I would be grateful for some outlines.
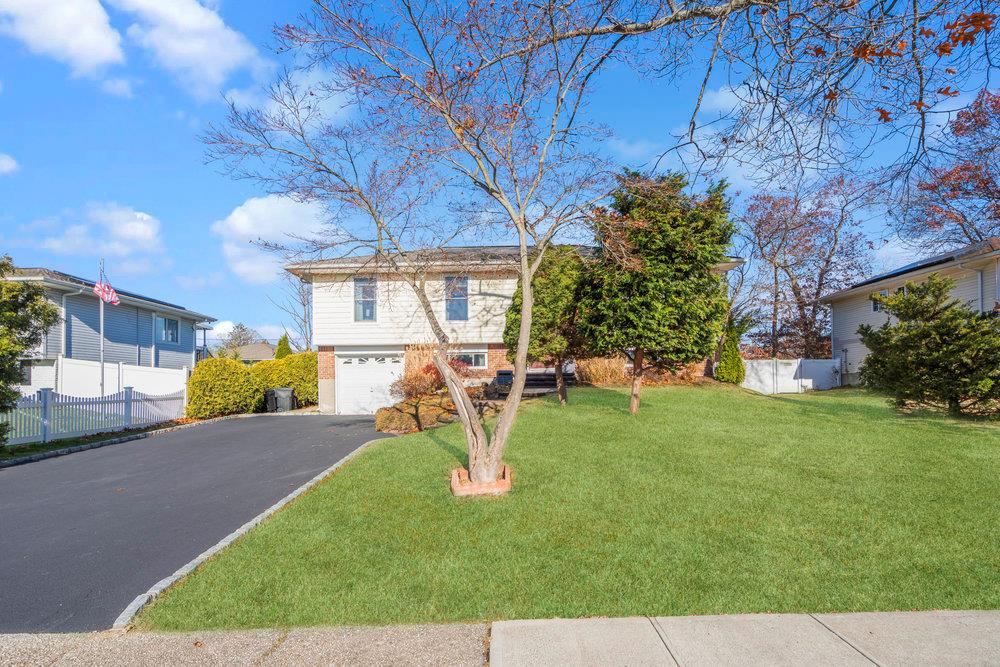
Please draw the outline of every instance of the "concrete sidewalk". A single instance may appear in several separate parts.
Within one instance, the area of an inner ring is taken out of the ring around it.
[[[378,665],[483,665],[487,660],[492,667],[568,665],[1000,665],[1000,612],[945,611],[917,612],[797,615],[793,614],[723,616],[510,621],[488,624],[452,624],[409,626],[330,628],[189,633],[109,632],[82,634],[0,635],[0,665],[216,665],[288,665],[311,664]]]
[[[490,667],[562,665],[872,665],[1000,665],[1000,611],[942,611],[833,614],[755,614],[751,615],[519,621],[493,623],[490,650]]]

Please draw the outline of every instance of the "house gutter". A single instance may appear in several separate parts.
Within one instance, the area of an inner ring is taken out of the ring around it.
[[[125,294],[119,293],[119,298],[121,302],[144,308],[148,310],[167,313],[171,315],[201,323],[210,323],[218,320],[214,317],[161,302]],[[4,280],[38,283],[52,287],[61,291],[67,289],[75,291],[66,292],[67,296],[77,295],[92,290],[92,285],[82,286],[76,283],[54,279],[46,276],[9,276]]]
[[[887,283],[892,283],[900,279],[911,280],[948,268],[971,269],[982,272],[982,268],[973,268],[972,264],[981,264],[995,257],[998,263],[997,274],[1000,281],[1000,251],[994,250],[969,259],[961,260],[954,259],[930,264],[906,272],[890,273],[875,280],[864,281],[851,287],[829,295],[820,299],[821,303],[830,304],[837,300],[858,294],[861,289],[867,287],[871,291],[877,291],[880,284]],[[998,282],[997,291],[997,301],[1000,302],[1000,282]]]

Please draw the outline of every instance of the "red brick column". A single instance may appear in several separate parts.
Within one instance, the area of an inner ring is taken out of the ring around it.
[[[318,349],[317,361],[318,365],[318,372],[319,408],[321,412],[332,414],[336,412],[336,392],[335,375],[336,371],[334,346],[326,346],[320,345]]]

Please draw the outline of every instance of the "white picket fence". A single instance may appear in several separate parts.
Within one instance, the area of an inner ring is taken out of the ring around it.
[[[20,385],[20,391],[25,396],[33,396],[39,389],[48,388],[61,394],[83,397],[101,396],[102,365],[97,362],[61,357],[48,362],[39,362],[32,368],[30,385]],[[170,394],[184,390],[189,373],[188,368],[172,369],[121,363],[105,363],[103,367],[104,391],[105,396],[120,392],[129,386],[148,395]]]
[[[840,362],[835,359],[761,359],[757,360],[745,360],[746,375],[742,386],[762,394],[801,393],[808,390],[821,390],[830,389],[841,385]]]
[[[163,395],[149,395],[126,387],[123,391],[103,397],[80,397],[56,393],[50,389],[41,389],[37,394],[19,399],[13,412],[0,413],[0,422],[9,423],[8,446],[36,442],[46,443],[55,440],[146,426],[177,419],[183,416],[186,397],[184,391]]]

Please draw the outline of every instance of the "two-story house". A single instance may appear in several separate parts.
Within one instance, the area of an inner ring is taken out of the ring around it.
[[[123,364],[173,369],[193,368],[203,348],[197,344],[197,332],[216,319],[167,302],[118,289],[119,305],[105,305],[102,344],[99,298],[93,293],[94,282],[46,268],[19,268],[5,280],[34,282],[44,287],[47,296],[60,310],[60,321],[46,332],[40,345],[22,361],[24,393],[29,393],[39,389],[56,387],[56,362],[59,357],[94,362],[101,361],[101,348],[105,364]]]
[[[857,383],[860,364],[870,351],[861,343],[857,329],[862,323],[880,327],[889,317],[871,297],[875,294],[887,295],[901,289],[908,282],[921,282],[933,273],[951,278],[957,283],[952,294],[973,309],[983,313],[1000,308],[1000,238],[989,238],[953,251],[923,259],[864,281],[828,296],[822,300],[831,306],[832,352],[834,359],[840,359],[844,385]]]
[[[429,363],[428,347],[437,339],[412,288],[395,272],[383,271],[370,255],[297,263],[285,268],[313,285],[313,334],[319,357],[319,407],[322,412],[342,414],[369,414],[396,401],[390,394],[390,385],[409,368],[416,369]],[[450,247],[417,256],[432,307],[452,346],[451,355],[467,364],[472,375],[491,379],[499,369],[511,369],[503,341],[506,313],[517,286],[517,246]],[[734,259],[718,266],[721,273],[740,263]]]

